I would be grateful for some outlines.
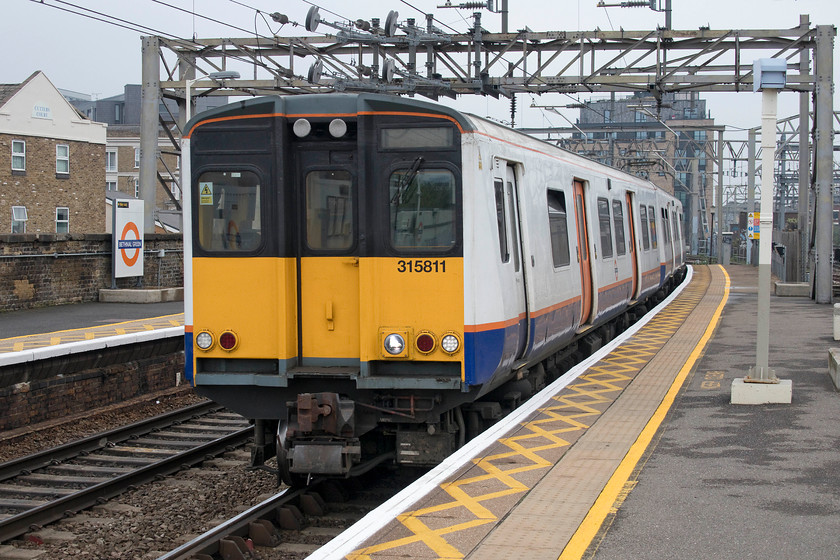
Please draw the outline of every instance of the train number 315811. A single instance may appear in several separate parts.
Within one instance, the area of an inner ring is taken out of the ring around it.
[[[446,272],[446,260],[421,260],[399,260],[397,263],[397,271],[401,273],[431,273]]]

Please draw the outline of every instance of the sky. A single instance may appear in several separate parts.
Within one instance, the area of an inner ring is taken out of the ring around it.
[[[141,82],[141,33],[91,19],[67,11],[83,11],[89,15],[106,14],[149,28],[147,34],[163,34],[184,37],[239,37],[252,35],[254,29],[262,35],[309,36],[303,25],[312,1],[300,0],[4,0],[0,27],[0,46],[6,54],[0,66],[0,83],[19,83],[39,69],[58,87],[102,98],[122,94],[124,84]],[[785,29],[798,26],[800,14],[809,14],[812,25],[836,25],[840,20],[840,0],[673,0],[672,28],[676,30],[707,26],[713,29]],[[509,30],[527,28],[536,31],[615,30],[649,30],[664,24],[664,15],[645,8],[598,8],[598,0],[510,0]],[[441,9],[446,0],[317,0],[323,20],[332,21],[378,17],[384,22],[390,10],[398,10],[400,21],[412,16],[423,22],[422,11],[431,11],[440,22],[462,32],[471,26],[471,10]],[[713,119],[730,127],[746,128],[760,125],[760,94],[703,93]],[[467,95],[452,106],[483,116],[509,120],[509,101]],[[516,126],[569,126],[560,116],[529,107],[531,101],[520,95]],[[798,114],[798,95],[784,92],[779,96],[779,117]],[[537,105],[566,105],[574,100],[554,93],[536,99]],[[482,25],[491,32],[501,31],[500,16],[484,11]],[[291,21],[283,27],[257,13],[267,14],[276,11],[286,14]],[[840,111],[840,88],[835,88],[834,109]],[[835,52],[835,76],[840,75],[840,56]],[[576,109],[563,111],[572,122],[577,116]],[[618,4],[620,0],[606,0],[606,4]]]

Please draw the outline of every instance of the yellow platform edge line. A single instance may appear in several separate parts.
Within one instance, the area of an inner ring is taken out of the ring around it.
[[[113,327],[142,321],[147,322],[163,319],[167,319],[184,315],[184,312],[173,314],[148,318],[142,318],[115,323],[84,327],[55,331],[44,333],[36,333],[28,335],[24,335],[2,339],[0,339],[0,343],[10,341],[36,336],[44,336],[55,335],[61,333],[67,333],[79,331],[87,331],[105,329],[109,327]],[[173,326],[181,326],[179,324]],[[160,327],[164,328],[168,327]]]
[[[615,504],[672,406],[680,389],[697,361],[701,356],[717,327],[730,291],[730,278],[722,265],[718,265],[724,276],[725,281],[723,297],[703,335],[675,379],[659,406],[606,485],[579,527],[565,547],[558,560],[580,560],[586,552]]]

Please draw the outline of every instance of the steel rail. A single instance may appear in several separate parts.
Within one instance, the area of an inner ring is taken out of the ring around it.
[[[97,504],[104,499],[109,499],[122,493],[131,487],[149,482],[158,476],[171,474],[187,466],[192,466],[247,442],[253,432],[253,428],[248,426],[211,441],[173,455],[160,461],[153,463],[58,499],[0,521],[0,542],[4,542],[25,533],[35,527],[42,526],[60,519],[69,512],[74,513]]]
[[[220,541],[230,535],[238,535],[247,534],[251,523],[258,519],[269,519],[275,510],[292,501],[312,488],[305,487],[300,489],[287,488],[247,510],[207,531],[194,539],[159,557],[158,560],[185,560],[200,554],[212,555],[218,552]]]
[[[138,422],[67,443],[63,445],[16,459],[0,464],[0,482],[10,479],[19,475],[24,471],[31,471],[49,466],[57,461],[64,461],[84,453],[93,451],[104,447],[109,443],[118,443],[139,435],[144,435],[161,428],[202,415],[222,410],[221,406],[216,403],[208,401],[199,403],[177,410],[155,416],[149,419]]]

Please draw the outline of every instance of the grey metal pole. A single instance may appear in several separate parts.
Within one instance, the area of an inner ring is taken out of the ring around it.
[[[699,184],[700,180],[699,173],[699,163],[697,158],[693,158],[691,162],[691,176],[690,195],[691,215],[690,250],[693,255],[699,255],[698,236],[698,228],[700,220],[701,205],[699,199]]]
[[[832,87],[833,47],[835,31],[832,25],[816,26],[815,66],[816,94],[815,112],[816,138],[815,144],[816,158],[815,172],[816,176],[816,233],[815,294],[817,303],[832,303],[832,266],[833,258],[832,243],[833,239],[832,224],[833,199],[832,194],[833,142],[833,110]]]
[[[154,233],[156,184],[159,118],[160,86],[159,38],[154,36],[141,37],[142,45],[142,71],[140,137],[140,166],[139,173],[140,195],[144,202],[144,233]]]
[[[725,230],[724,222],[725,218],[724,214],[723,195],[723,159],[724,155],[723,144],[723,132],[721,129],[717,134],[717,185],[716,189],[717,211],[716,250],[717,262],[722,264],[723,242],[723,233]]]
[[[747,202],[748,212],[755,212],[755,190],[756,168],[756,129],[749,129],[748,134],[748,142],[747,146],[748,152],[748,191]],[[748,238],[748,252],[747,261],[752,265],[756,264],[753,255],[754,240]]]
[[[762,127],[761,131],[762,163],[759,258],[757,329],[756,366],[750,377],[765,380],[774,379],[775,375],[769,367],[769,331],[770,321],[769,317],[771,270],[771,252],[773,221],[774,176],[772,171],[774,158],[776,134],[776,122],[778,90],[767,88],[762,90]]]
[[[797,221],[799,237],[799,281],[805,281],[808,268],[809,243],[810,229],[809,225],[810,171],[810,92],[801,92],[800,96],[799,147],[798,217]],[[800,57],[800,74],[807,75],[810,69],[810,59],[808,50],[802,50]],[[808,15],[802,15],[801,20],[801,26],[809,27]]]

